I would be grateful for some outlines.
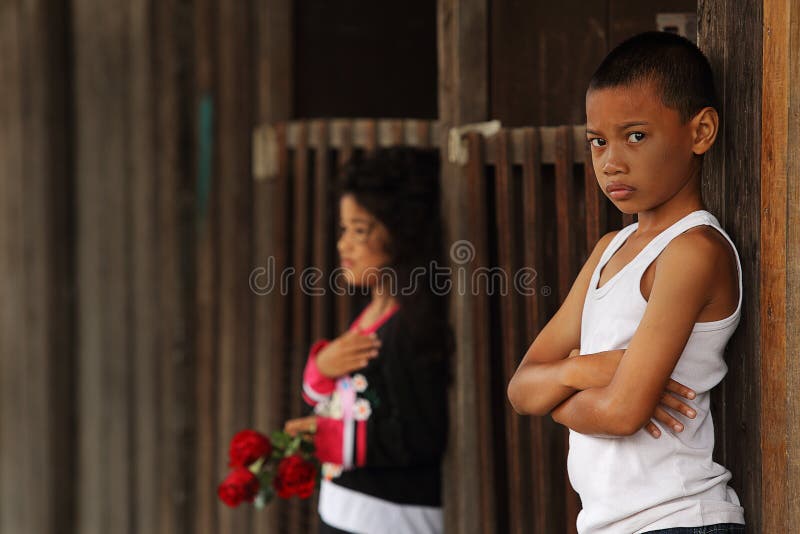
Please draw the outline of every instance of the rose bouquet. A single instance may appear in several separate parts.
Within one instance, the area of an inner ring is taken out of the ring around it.
[[[282,431],[274,431],[269,438],[253,430],[239,431],[230,442],[228,467],[232,469],[218,488],[218,496],[227,506],[235,507],[244,502],[253,502],[256,508],[261,509],[277,495],[280,499],[288,499],[294,496],[305,499],[311,496],[320,478],[320,465],[314,454],[315,448],[313,441],[309,439],[307,434],[290,435]]]

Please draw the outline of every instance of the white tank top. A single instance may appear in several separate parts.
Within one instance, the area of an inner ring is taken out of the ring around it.
[[[640,280],[646,269],[674,237],[697,225],[708,225],[715,228],[729,241],[735,252],[739,277],[739,299],[735,313],[718,321],[696,323],[671,377],[697,392],[696,399],[685,402],[697,411],[695,419],[679,417],[685,429],[677,434],[657,423],[662,432],[657,440],[644,430],[624,437],[586,435],[570,430],[568,468],[571,484],[580,495],[583,508],[577,517],[578,533],[629,534],[673,527],[692,527],[721,523],[744,523],[744,514],[737,495],[727,484],[731,477],[730,471],[713,461],[714,431],[709,405],[709,390],[720,382],[728,370],[723,358],[724,347],[739,323],[742,299],[741,264],[735,246],[713,215],[703,209],[688,214],[651,240],[635,258],[597,290],[600,271],[616,251],[637,228],[638,222],[623,228],[610,242],[593,273],[583,308],[581,330],[581,354],[587,354],[627,348],[643,316],[647,303],[640,291]]]

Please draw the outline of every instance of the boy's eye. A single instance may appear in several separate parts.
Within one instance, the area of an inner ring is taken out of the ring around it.
[[[644,138],[645,134],[641,132],[632,132],[628,137],[628,141],[632,143],[637,143],[641,142]]]
[[[600,138],[592,138],[588,140],[591,146],[596,147],[600,147],[605,146],[606,142],[604,139]]]

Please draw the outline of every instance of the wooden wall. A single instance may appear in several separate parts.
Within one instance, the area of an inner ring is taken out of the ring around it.
[[[585,123],[585,90],[592,73],[611,48],[629,36],[656,28],[656,14],[666,12],[695,12],[696,0],[663,0],[643,2],[632,0],[608,0],[589,2],[578,0],[565,0],[556,3],[521,1],[491,2],[491,31],[489,50],[491,65],[490,84],[490,116],[501,120],[505,126],[550,126]]]
[[[760,231],[759,249],[761,264],[759,286],[761,355],[760,364],[760,393],[756,389],[753,400],[761,405],[761,483],[760,503],[762,507],[761,532],[789,531],[800,519],[800,395],[800,367],[798,360],[800,341],[798,322],[800,315],[800,273],[800,151],[793,142],[800,133],[800,5],[796,2],[765,2],[763,8],[763,71],[761,116],[760,207]]]
[[[74,252],[71,240],[74,225],[72,156],[73,142],[69,134],[71,76],[69,70],[68,28],[60,23],[66,15],[66,6],[42,1],[8,1],[0,9],[0,194],[0,474],[0,533],[55,533],[60,526],[70,530],[75,520],[76,435],[75,430],[75,337]]]
[[[760,524],[762,511],[761,490],[762,484],[760,438],[762,430],[760,397],[760,360],[762,352],[760,341],[759,277],[760,269],[759,241],[760,237],[759,166],[761,115],[760,111],[761,87],[757,81],[761,79],[761,2],[754,1],[731,4],[703,1],[698,4],[698,43],[711,62],[721,103],[721,129],[718,141],[706,158],[703,177],[703,194],[709,210],[714,213],[736,244],[741,258],[743,274],[743,300],[741,321],[727,348],[728,375],[712,396],[712,406],[716,435],[715,459],[732,471],[733,478],[730,484],[737,492],[745,509],[747,521],[754,527]],[[731,54],[732,43],[736,43],[737,55]]]

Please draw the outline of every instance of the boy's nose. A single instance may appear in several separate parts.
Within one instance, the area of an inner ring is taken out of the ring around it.
[[[602,166],[602,172],[606,175],[614,175],[620,173],[625,172],[625,164],[610,155],[606,158]]]

